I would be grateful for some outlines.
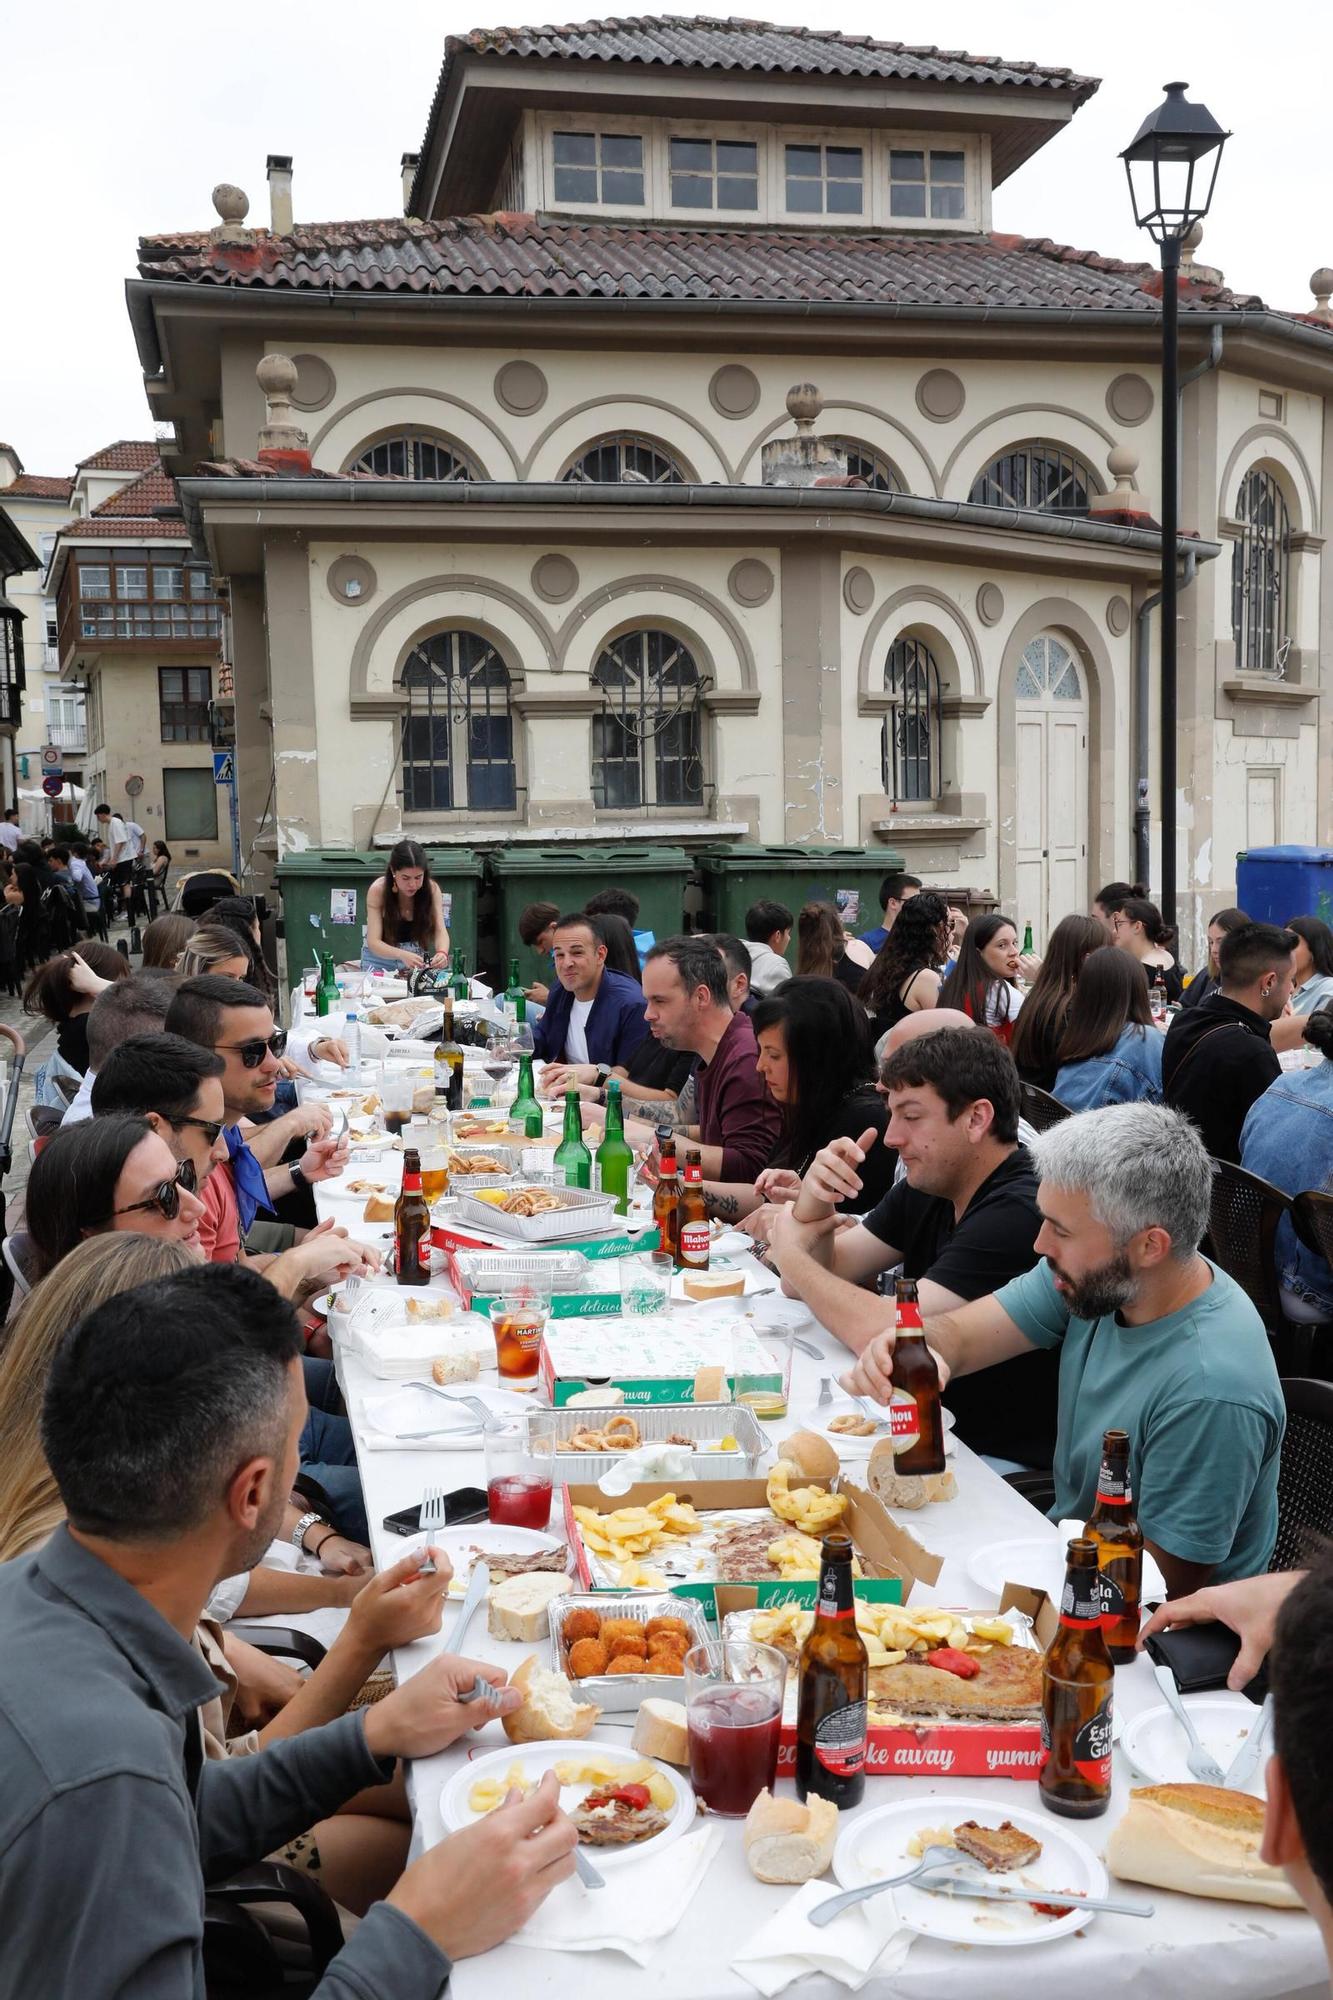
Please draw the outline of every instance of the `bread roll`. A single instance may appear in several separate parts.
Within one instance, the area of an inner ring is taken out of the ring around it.
[[[838,1833],[838,1810],[834,1804],[812,1793],[804,1804],[790,1798],[775,1799],[766,1788],[758,1795],[747,1816],[744,1832],[744,1850],[751,1872],[762,1882],[773,1884],[802,1884],[824,1873],[831,1863]]]
[[[493,1586],[488,1593],[488,1633],[495,1638],[533,1644],[545,1638],[549,1629],[548,1608],[555,1597],[571,1590],[569,1576],[550,1572],[531,1572],[507,1578]]]
[[[432,1364],[432,1377],[437,1384],[444,1385],[476,1380],[481,1372],[479,1358],[475,1352],[449,1354],[436,1359]]]
[[[610,1407],[623,1405],[625,1397],[623,1388],[613,1385],[589,1388],[577,1392],[568,1398],[564,1407],[590,1406],[595,1407]]]
[[[688,1765],[689,1759],[686,1708],[681,1704],[656,1698],[647,1698],[640,1705],[632,1737],[632,1747],[642,1755],[680,1766]]]
[[[1109,1835],[1106,1851],[1107,1866],[1120,1878],[1187,1894],[1287,1908],[1301,1908],[1300,1900],[1281,1871],[1260,1861],[1259,1852],[1264,1820],[1264,1802],[1248,1794],[1200,1784],[1168,1784],[1132,1790],[1128,1809]]]
[[[683,1277],[682,1287],[686,1296],[699,1301],[743,1295],[745,1288],[744,1273],[702,1271],[698,1272],[686,1272]]]
[[[693,1401],[697,1403],[730,1401],[730,1390],[725,1367],[718,1365],[701,1367],[696,1373],[693,1386]]]
[[[779,1447],[779,1456],[797,1465],[803,1473],[812,1478],[833,1478],[838,1474],[840,1465],[838,1453],[828,1441],[812,1432],[800,1431],[783,1441]]]
[[[871,1491],[885,1507],[916,1511],[931,1502],[944,1502],[957,1497],[957,1484],[951,1471],[928,1475],[901,1475],[896,1468],[896,1457],[890,1439],[884,1438],[872,1448],[867,1468],[867,1480]]]
[[[597,1704],[576,1702],[569,1683],[561,1673],[539,1667],[535,1654],[526,1659],[512,1675],[510,1683],[524,1693],[523,1706],[502,1718],[502,1728],[511,1743],[521,1743],[579,1738],[589,1735],[601,1712]]]
[[[367,1222],[378,1222],[393,1221],[396,1202],[392,1197],[372,1194],[367,1200],[363,1212],[363,1220]]]

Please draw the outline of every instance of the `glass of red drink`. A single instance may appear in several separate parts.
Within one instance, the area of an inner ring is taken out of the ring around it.
[[[535,1413],[526,1420],[526,1427],[485,1435],[484,1444],[489,1521],[539,1530],[547,1529],[553,1496],[554,1474],[555,1428],[552,1418]]]
[[[746,1641],[721,1640],[695,1646],[684,1659],[691,1782],[701,1806],[723,1817],[744,1817],[764,1787],[772,1789],[776,1776],[787,1662],[776,1648]]]

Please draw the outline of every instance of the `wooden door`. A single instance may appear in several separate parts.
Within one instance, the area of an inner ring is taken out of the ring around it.
[[[1087,909],[1087,691],[1082,665],[1060,638],[1044,633],[1029,643],[1020,660],[1015,687],[1015,776],[1016,920],[1020,932],[1031,921],[1036,949],[1042,951],[1053,927],[1065,916]]]

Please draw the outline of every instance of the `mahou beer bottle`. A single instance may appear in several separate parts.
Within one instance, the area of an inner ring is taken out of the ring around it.
[[[840,1810],[854,1807],[863,1799],[868,1718],[868,1651],[856,1626],[853,1588],[852,1541],[845,1533],[833,1532],[823,1538],[814,1625],[801,1650],[798,1669],[796,1788],[803,1801],[811,1792],[832,1802]]]
[[[706,1271],[709,1264],[710,1236],[702,1185],[701,1154],[692,1149],[687,1153],[680,1209],[680,1229],[677,1262],[679,1267],[695,1271]]]
[[[1087,1536],[1069,1542],[1067,1575],[1060,1606],[1059,1629],[1044,1658],[1042,1692],[1042,1762],[1038,1783],[1045,1806],[1062,1817],[1091,1818],[1106,1812],[1111,1793],[1113,1667],[1102,1630],[1102,1583],[1098,1563],[1098,1543]]]
[[[659,1249],[671,1256],[678,1269],[681,1263],[679,1248],[681,1193],[673,1133],[663,1128],[657,1133],[660,1164],[659,1177],[654,1193],[653,1216],[659,1235]]]
[[[1104,1432],[1102,1461],[1094,1510],[1083,1532],[1097,1544],[1103,1596],[1103,1633],[1112,1661],[1120,1665],[1133,1661],[1139,1629],[1142,1577],[1143,1533],[1135,1515],[1129,1467],[1130,1442],[1128,1432],[1115,1429]]]
[[[942,1474],[946,1465],[938,1367],[924,1337],[916,1281],[901,1278],[896,1285],[895,1343],[892,1363],[893,1395],[889,1413],[896,1472],[905,1475]]]
[[[402,1189],[395,1206],[394,1219],[396,1275],[399,1285],[427,1285],[430,1277],[430,1209],[423,1192],[419,1152],[409,1148],[405,1150]]]

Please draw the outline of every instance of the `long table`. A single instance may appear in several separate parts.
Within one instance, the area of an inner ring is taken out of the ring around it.
[[[988,2000],[1022,1991],[1025,2000],[1067,2000],[1072,1991],[1094,1993],[1102,2000],[1175,2000],[1201,1993],[1258,2000],[1285,1994],[1309,2000],[1328,1991],[1318,1930],[1304,1914],[1149,1891],[1140,1892],[1157,1907],[1152,1922],[1100,1914],[1082,1932],[1015,1953],[916,1941],[901,1971],[871,1979],[863,1991],[900,2000]],[[791,1891],[759,1884],[744,1864],[739,1825],[729,1825],[722,1849],[680,1927],[642,1971],[613,1951],[578,1955],[577,1966],[559,1967],[550,1952],[511,1944],[455,1969],[454,2000],[477,2000],[503,1990],[513,2000],[535,2000],[563,1978],[577,1978],[581,1999],[743,2000],[755,1990],[730,1969],[729,1959],[779,1908]],[[976,1609],[992,1609],[997,1601],[968,1578],[967,1561],[982,1544],[1013,1538],[1059,1546],[1056,1528],[961,1443],[953,1462],[959,1489],[956,1500],[897,1517],[944,1562],[937,1586],[914,1593],[919,1600]],[[385,1389],[354,1356],[343,1354],[338,1365],[358,1448],[374,1555],[381,1567],[401,1557],[405,1544],[380,1526],[385,1515],[419,1501],[426,1485],[484,1485],[482,1451],[363,1450],[365,1395]],[[1036,1781],[919,1778],[872,1778],[861,1811],[909,1791],[924,1806],[939,1798],[940,1812],[922,1811],[926,1821],[948,1816],[948,1799],[984,1793],[1001,1816],[1013,1807],[1039,1808]],[[416,1763],[409,1777],[420,1843],[430,1845],[443,1835],[437,1802],[445,1782],[472,1751],[505,1746],[500,1723],[493,1722],[457,1747]],[[774,1436],[798,1428],[817,1400],[820,1377],[846,1367],[847,1352],[824,1330],[815,1331],[823,1362],[795,1353],[789,1417]],[[1147,1661],[1117,1670],[1115,1700],[1121,1723],[1161,1700]],[[1107,1815],[1078,1829],[1097,1852],[1126,1806],[1131,1780],[1122,1755],[1116,1754],[1113,1801]],[[471,1627],[466,1652],[513,1669],[529,1649],[492,1640],[480,1615]],[[400,1681],[447,1649],[452,1613],[447,1609],[441,1636],[415,1642],[393,1656]],[[802,2000],[831,2000],[844,1989],[825,1975],[811,1975],[786,1990]],[[323,1197],[315,1190],[320,1209],[374,1241],[376,1230],[358,1231],[348,1201]],[[561,1533],[557,1506],[550,1532]]]

